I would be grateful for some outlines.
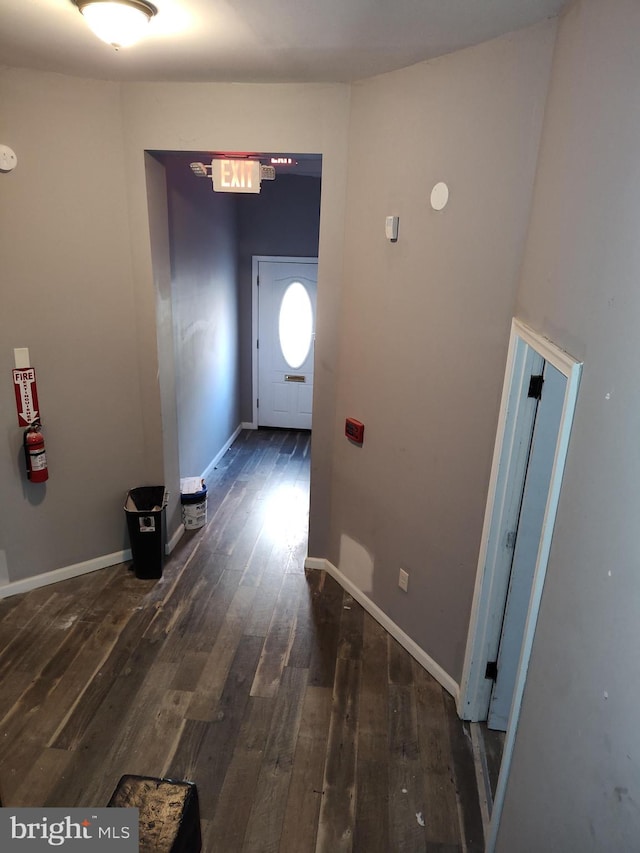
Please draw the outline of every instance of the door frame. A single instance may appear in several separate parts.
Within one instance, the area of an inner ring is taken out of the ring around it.
[[[318,264],[318,257],[301,257],[285,256],[253,255],[252,260],[252,424],[243,426],[254,429],[258,429],[258,408],[257,404],[258,386],[258,305],[259,293],[258,282],[259,262],[288,263],[313,263]]]
[[[486,851],[493,850],[504,797],[547,566],[581,373],[582,364],[515,317],[512,321],[507,361],[476,579],[457,713],[463,719],[474,721],[486,720],[492,684],[485,676],[486,663],[497,655],[511,567],[511,553],[505,546],[506,535],[512,529],[513,507],[519,504],[526,472],[526,458],[532,426],[531,411],[521,403],[526,397],[532,366],[540,362],[540,357],[551,364],[567,378],[550,483],[515,685]]]

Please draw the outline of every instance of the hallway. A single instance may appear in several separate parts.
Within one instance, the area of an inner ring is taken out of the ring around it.
[[[263,429],[242,432],[209,481],[208,526],[185,535],[167,563],[161,580],[138,580],[123,564],[0,601],[0,790],[6,805],[105,805],[120,776],[127,773],[188,779],[198,783],[205,853],[241,851],[407,853],[481,853],[483,841],[470,735],[456,715],[453,699],[330,577],[321,572],[305,573],[310,447],[310,432]]]

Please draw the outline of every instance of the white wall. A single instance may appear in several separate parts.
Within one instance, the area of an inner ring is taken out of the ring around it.
[[[149,217],[149,236],[153,262],[154,290],[156,294],[156,313],[158,365],[158,374],[163,376],[160,392],[163,444],[163,471],[162,484],[175,484],[179,482],[180,474],[178,452],[178,416],[176,392],[176,361],[174,333],[170,239],[166,173],[163,164],[150,154],[146,154],[144,159]],[[182,514],[179,494],[174,488],[169,491],[168,504],[166,510],[166,528],[169,532],[169,544],[173,545],[171,537],[182,534]]]
[[[210,181],[202,181],[194,177],[189,166],[189,157],[171,157],[167,163],[169,228],[171,244],[173,333],[175,350],[179,459],[180,476],[187,477],[202,475],[234,434],[240,423],[239,390],[239,297],[238,292],[236,199],[230,194],[213,193]]]
[[[531,222],[517,304],[518,316],[584,362],[575,421],[498,840],[498,850],[507,853],[629,851],[638,849],[640,761],[636,720],[640,694],[640,550],[637,539],[640,514],[640,397],[638,390],[640,303],[640,54],[640,5],[634,0],[578,0],[567,13],[559,29]]]
[[[550,22],[485,44],[354,85],[352,99],[340,362],[338,378],[329,549],[325,555],[457,682],[461,673],[510,326],[528,220],[556,23]],[[363,448],[353,447],[343,435],[345,416],[353,416],[366,424]],[[442,179],[450,185],[450,201],[444,211],[436,214],[429,205],[431,188]],[[385,241],[385,216],[400,215],[398,243]],[[408,595],[397,587],[400,566],[410,572]]]
[[[329,515],[336,374],[338,318],[341,296],[347,142],[350,87],[341,85],[148,84],[127,84],[122,87],[123,123],[129,193],[134,277],[141,335],[139,355],[146,430],[152,430],[160,421],[160,398],[157,380],[157,361],[145,332],[150,334],[155,310],[151,255],[147,236],[149,229],[144,175],[140,167],[144,149],[170,151],[236,150],[285,151],[323,154],[317,332],[314,390],[314,445],[313,449],[310,547],[313,553],[325,553]],[[149,441],[149,455],[162,460],[161,434],[157,429]]]
[[[19,168],[0,177],[2,293],[0,362],[6,378],[0,389],[4,449],[0,456],[0,579],[13,581],[120,553],[128,547],[123,508],[125,493],[132,486],[164,482],[175,497],[169,513],[170,536],[180,522],[176,502],[179,475],[174,376],[166,360],[173,347],[168,296],[167,239],[152,205],[164,203],[160,174],[145,159],[145,150],[289,150],[324,154],[325,174],[322,200],[326,224],[322,230],[318,329],[323,328],[326,347],[315,385],[319,429],[314,448],[314,502],[326,507],[331,456],[331,427],[322,429],[322,420],[333,425],[335,369],[335,318],[340,299],[349,86],[308,86],[116,84],[15,69],[3,69],[0,78],[0,132],[18,154]],[[22,472],[21,435],[16,419],[11,374],[14,347],[29,347],[37,372],[51,477],[45,487],[28,484]],[[319,536],[326,523],[320,511]]]
[[[120,551],[128,546],[123,508],[126,490],[163,474],[161,467],[146,466],[137,352],[137,320],[133,296],[124,151],[122,141],[119,89],[115,84],[5,68],[0,74],[0,133],[16,152],[19,164],[13,172],[0,175],[0,339],[2,452],[0,458],[0,564],[5,558],[10,582]],[[22,431],[18,428],[11,375],[14,347],[28,347],[36,370],[50,473],[47,484],[37,485],[26,482],[21,451]]]

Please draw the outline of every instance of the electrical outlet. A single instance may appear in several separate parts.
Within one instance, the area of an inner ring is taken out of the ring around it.
[[[403,591],[407,592],[408,590],[409,575],[407,571],[401,568],[399,571],[398,585]]]

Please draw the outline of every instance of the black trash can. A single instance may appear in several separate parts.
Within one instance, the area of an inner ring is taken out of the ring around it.
[[[137,577],[143,579],[162,577],[164,558],[165,526],[166,528],[165,512],[167,497],[164,486],[146,486],[132,489],[128,494],[124,506],[132,554],[133,568]]]

